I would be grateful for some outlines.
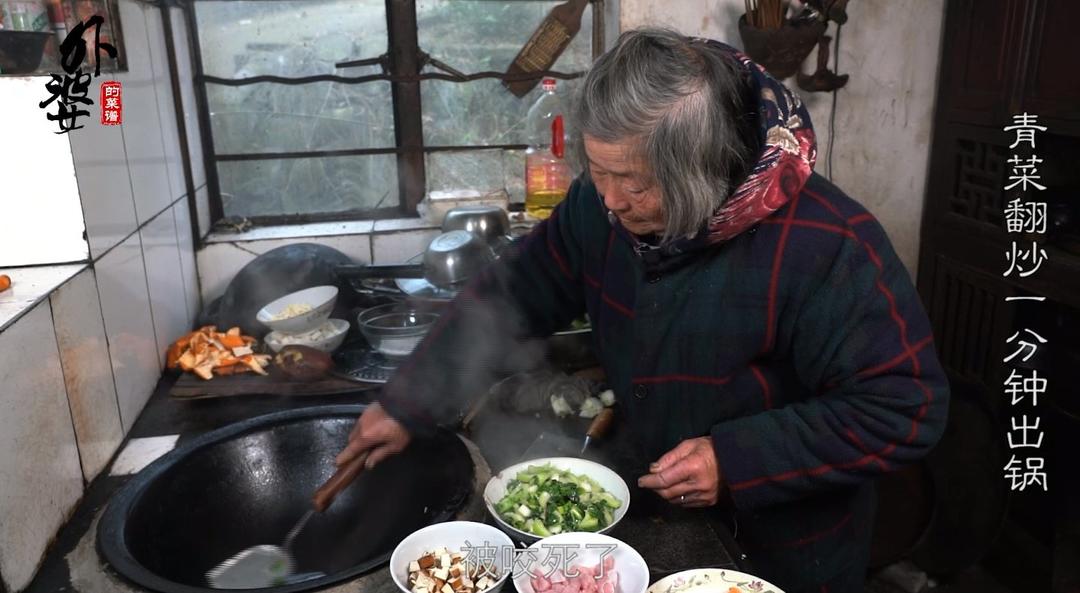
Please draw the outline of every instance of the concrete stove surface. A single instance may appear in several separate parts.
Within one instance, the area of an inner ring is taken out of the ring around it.
[[[731,568],[753,573],[724,523],[705,513],[684,511],[647,497],[632,504],[630,513],[610,534],[637,549],[649,565],[654,580],[685,569],[703,567]],[[112,494],[130,480],[132,476],[112,476],[107,469],[87,487],[84,498],[58,536],[26,593],[112,593],[143,593],[143,589],[130,584],[104,565],[96,549],[96,527],[100,516]],[[176,447],[202,434],[242,420],[279,411],[313,406],[370,403],[377,392],[315,396],[245,396],[199,400],[180,400],[167,397],[173,379],[163,378],[127,439],[178,435]],[[486,515],[481,493],[492,472],[517,462],[541,432],[553,428],[540,418],[512,418],[495,413],[478,417],[465,441],[476,465],[475,494],[458,516],[462,519],[493,523]],[[393,593],[397,591],[385,566],[364,576],[321,591],[360,593]],[[562,427],[566,436],[578,438],[585,427]],[[611,442],[607,448],[619,450],[620,446]],[[600,445],[595,453],[602,454],[605,445]]]

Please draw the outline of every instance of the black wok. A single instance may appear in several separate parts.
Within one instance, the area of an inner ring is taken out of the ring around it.
[[[168,593],[207,591],[204,575],[208,569],[248,546],[278,542],[310,505],[312,492],[333,473],[333,456],[342,448],[362,406],[325,406],[271,414],[234,424],[205,435],[152,463],[115,494],[98,527],[98,550],[117,572],[140,586]],[[440,432],[432,439],[413,442],[407,450],[363,474],[325,513],[314,516],[292,545],[298,572],[322,572],[326,577],[264,590],[282,593],[312,589],[349,579],[385,564],[394,548],[406,535],[423,526],[451,519],[472,492],[474,467],[464,442],[450,432]]]

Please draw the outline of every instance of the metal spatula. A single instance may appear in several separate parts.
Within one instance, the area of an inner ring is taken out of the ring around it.
[[[330,506],[338,494],[354,481],[363,469],[368,456],[367,451],[348,464],[338,469],[315,493],[312,500],[312,508],[306,511],[286,536],[281,546],[271,545],[258,545],[245,549],[207,572],[206,576],[210,587],[225,589],[250,589],[276,586],[321,577],[321,573],[295,574],[295,562],[290,552],[292,542],[314,514],[323,512]]]
[[[522,461],[546,457],[583,457],[592,443],[603,438],[611,428],[615,418],[615,410],[609,407],[601,411],[592,421],[586,433],[584,440],[548,432],[542,432],[521,457]]]

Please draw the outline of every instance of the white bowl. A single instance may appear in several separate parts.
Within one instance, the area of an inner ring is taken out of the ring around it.
[[[349,323],[344,320],[330,318],[322,325],[308,332],[297,334],[287,334],[273,330],[265,336],[264,340],[269,348],[274,352],[278,352],[287,345],[301,345],[311,347],[324,352],[330,353],[337,349],[343,342],[349,330]]]
[[[495,505],[506,495],[508,484],[522,471],[532,466],[549,464],[555,468],[590,477],[594,480],[606,491],[624,503],[613,512],[613,522],[596,533],[606,533],[616,526],[626,514],[630,503],[629,489],[625,481],[615,472],[603,465],[585,459],[564,457],[537,459],[513,465],[501,471],[490,479],[484,490],[484,500],[488,511],[502,529],[517,541],[527,545],[540,540],[540,536],[517,529],[503,520],[495,509]]]
[[[661,579],[648,588],[648,593],[703,593],[726,592],[733,586],[746,593],[784,593],[781,589],[757,577],[739,571],[724,569],[706,568],[708,569],[694,569],[680,572]]]
[[[504,566],[501,559],[512,554],[502,551],[514,547],[512,540],[504,533],[495,527],[481,523],[464,521],[452,521],[435,524],[415,531],[400,542],[391,555],[389,567],[393,581],[403,593],[411,593],[408,583],[408,564],[437,548],[444,547],[452,552],[456,551],[466,554],[469,546],[476,548],[492,546],[499,551],[493,555],[497,562],[495,566],[500,578],[492,588],[487,589],[485,593],[497,593],[502,589],[511,573],[512,567]]]
[[[338,293],[338,287],[329,285],[313,287],[285,295],[264,306],[257,314],[256,319],[273,330],[284,333],[291,334],[303,333],[315,329],[324,323],[329,317],[334,307]],[[278,320],[273,319],[291,304],[306,304],[311,306],[312,310],[305,313]]]
[[[537,551],[533,554],[533,561],[526,571],[520,571],[514,575],[514,584],[518,593],[536,593],[531,582],[533,568],[538,568],[545,573],[564,568],[558,565],[544,565],[547,554],[562,553],[564,557],[572,553],[565,564],[574,565],[599,565],[602,557],[614,556],[614,569],[618,574],[618,584],[615,593],[645,593],[648,587],[650,578],[648,567],[641,555],[626,543],[606,535],[595,533],[570,532],[544,538],[528,547]]]

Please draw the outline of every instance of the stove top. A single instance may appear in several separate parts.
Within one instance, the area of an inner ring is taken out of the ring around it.
[[[340,350],[334,356],[339,371],[357,381],[382,384],[386,383],[397,369],[401,361],[389,358],[366,345],[354,344],[352,348]]]

